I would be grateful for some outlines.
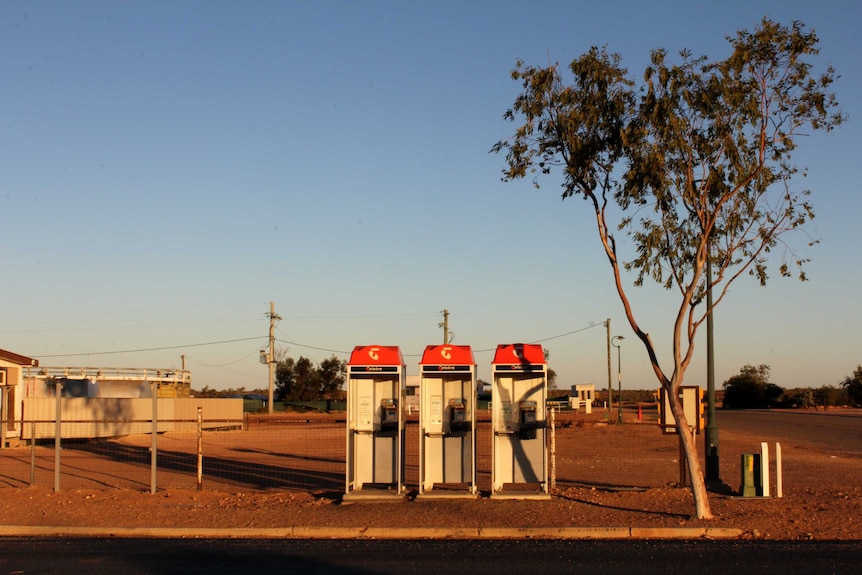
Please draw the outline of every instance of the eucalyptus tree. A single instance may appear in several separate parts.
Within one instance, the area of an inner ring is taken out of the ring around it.
[[[315,401],[323,399],[329,399],[339,395],[345,381],[346,371],[346,362],[334,356],[323,360],[318,366],[310,359],[301,355],[297,361],[283,352],[278,359],[276,366],[276,395],[279,400],[286,401]]]
[[[805,277],[803,267],[807,261],[785,240],[785,233],[799,229],[814,216],[808,190],[797,187],[796,178],[804,175],[791,158],[800,137],[818,131],[830,131],[845,120],[831,86],[837,76],[831,65],[816,73],[812,61],[819,52],[817,34],[795,20],[788,27],[765,18],[751,31],[742,30],[727,38],[730,48],[727,59],[713,61],[684,49],[674,64],[665,49],[655,49],[640,82],[630,78],[619,54],[609,53],[605,47],[594,47],[570,63],[571,83],[566,84],[559,66],[533,67],[519,60],[511,75],[523,88],[503,118],[519,124],[514,135],[495,144],[491,151],[505,154],[504,182],[529,177],[537,188],[542,176],[561,174],[562,198],[584,198],[594,214],[597,234],[611,267],[614,283],[631,327],[644,346],[657,379],[668,394],[688,466],[697,518],[712,517],[693,434],[677,395],[693,357],[696,333],[713,309],[727,296],[730,285],[746,273],[765,286],[768,266],[777,265],[779,275]],[[672,345],[670,356],[659,358],[651,334],[640,325],[624,277],[631,272],[636,287],[651,279],[675,293],[680,303],[668,324]],[[633,248],[630,255],[618,253],[615,231],[629,236]],[[714,293],[711,308],[705,302],[708,289]],[[706,274],[708,259],[713,273]]]
[[[862,365],[858,365],[852,376],[847,376],[841,384],[847,394],[850,405],[858,406],[862,406]]]

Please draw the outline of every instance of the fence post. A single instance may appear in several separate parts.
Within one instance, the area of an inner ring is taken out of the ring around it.
[[[5,449],[6,445],[6,423],[3,419],[0,413],[0,449]],[[4,385],[0,387],[0,404],[5,410],[8,400],[8,386]],[[14,421],[14,414],[13,416],[13,423]]]
[[[556,450],[555,435],[555,409],[551,408],[550,413],[550,486],[551,489],[555,489],[556,485],[556,475],[555,454]]]
[[[57,379],[55,386],[56,405],[55,412],[55,444],[54,465],[55,469],[54,478],[54,492],[60,492],[61,438],[61,407],[62,383]]]
[[[158,428],[157,405],[158,385],[155,381],[151,382],[152,398],[152,432],[151,455],[151,485],[150,490],[151,494],[155,494],[157,489],[157,442]]]
[[[678,439],[679,451],[679,487],[683,488],[687,487],[687,466],[686,455],[683,443],[682,436],[677,432]]]
[[[197,410],[197,489],[198,491],[202,490],[202,407],[198,405]]]
[[[31,455],[30,478],[30,485],[31,487],[35,486],[35,477],[36,455],[35,427],[36,426],[35,421],[31,421],[31,438],[30,442],[31,446]],[[22,430],[23,428],[23,420],[22,422]]]

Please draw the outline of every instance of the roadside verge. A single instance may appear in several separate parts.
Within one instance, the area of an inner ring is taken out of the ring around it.
[[[94,537],[117,538],[199,538],[222,539],[377,539],[381,540],[456,539],[567,539],[575,540],[602,539],[731,539],[742,537],[743,530],[732,528],[689,527],[673,528],[606,527],[520,528],[511,527],[451,528],[317,527],[251,528],[193,528],[97,527],[23,526],[5,525],[0,527],[0,537]]]

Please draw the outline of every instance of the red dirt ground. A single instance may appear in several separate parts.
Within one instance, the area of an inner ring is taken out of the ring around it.
[[[331,416],[302,416],[300,423],[257,425],[246,431],[205,432],[204,470],[215,461],[228,462],[246,471],[236,476],[204,474],[203,491],[195,489],[196,476],[180,470],[160,469],[157,493],[149,493],[149,472],[145,465],[133,464],[96,449],[63,449],[63,458],[71,468],[64,468],[60,492],[53,492],[52,446],[39,446],[36,487],[27,487],[31,452],[28,446],[0,452],[0,498],[0,524],[38,526],[263,528],[296,526],[455,527],[726,527],[742,529],[746,538],[859,540],[862,536],[862,487],[859,480],[860,459],[803,445],[783,445],[783,498],[736,498],[740,481],[740,454],[756,451],[764,437],[750,438],[723,431],[720,437],[722,485],[711,486],[710,501],[714,520],[692,519],[694,508],[689,490],[676,487],[679,477],[677,437],[660,433],[655,423],[637,423],[632,414],[624,425],[607,424],[599,414],[560,416],[556,433],[556,483],[551,500],[420,500],[412,498],[419,479],[415,463],[416,425],[408,426],[407,487],[413,491],[400,501],[384,504],[341,502],[344,482],[344,424]],[[287,482],[266,487],[249,480],[250,468],[268,469],[286,459],[302,471]],[[479,489],[489,490],[489,449],[484,444],[479,426]],[[151,438],[139,435],[105,443],[113,450],[145,450]],[[160,453],[173,441],[189,447],[195,443],[178,431],[159,437]]]

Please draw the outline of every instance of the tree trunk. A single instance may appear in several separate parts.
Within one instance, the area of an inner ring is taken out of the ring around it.
[[[711,511],[704,477],[692,428],[686,420],[683,408],[678,393],[670,393],[670,403],[677,425],[677,432],[681,440],[686,460],[691,488],[696,510],[697,519],[713,519]]]

